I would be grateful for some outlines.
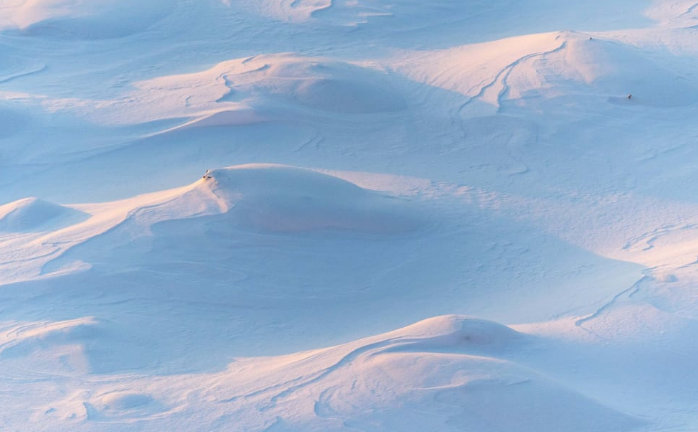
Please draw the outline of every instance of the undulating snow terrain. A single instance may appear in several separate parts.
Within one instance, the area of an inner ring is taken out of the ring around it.
[[[0,431],[269,431],[670,432],[698,430],[698,77],[698,2],[678,0],[573,1],[527,0],[0,0]]]

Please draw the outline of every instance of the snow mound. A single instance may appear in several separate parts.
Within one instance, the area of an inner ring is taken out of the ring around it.
[[[560,33],[559,38],[565,42],[563,48],[545,55],[529,58],[530,67],[518,67],[513,69],[507,80],[508,88],[507,98],[512,99],[541,97],[552,98],[563,96],[572,97],[586,94],[608,98],[610,102],[640,104],[659,107],[684,106],[698,102],[698,86],[688,78],[678,75],[652,59],[648,54],[637,48],[616,41],[600,39],[577,33]]]
[[[507,101],[522,106],[535,105],[541,101],[565,99],[565,104],[588,103],[587,96],[615,103],[638,104],[659,107],[683,106],[698,102],[698,86],[686,76],[679,75],[664,67],[646,52],[618,41],[605,40],[574,32],[555,32],[521,36],[440,50],[404,52],[391,60],[391,67],[413,80],[459,93],[468,98],[461,109],[467,107],[479,116],[483,113],[496,113],[486,107],[500,109]]]
[[[642,423],[637,419],[605,406],[546,378],[529,367],[523,367],[508,359],[506,352],[473,354],[464,342],[465,337],[474,337],[476,341],[495,341],[507,345],[513,353],[520,352],[526,337],[500,324],[454,315],[433,318],[399,330],[322,350],[261,359],[240,359],[230,365],[228,371],[213,377],[208,388],[210,397],[223,402],[229,410],[248,410],[251,404],[260,416],[241,416],[240,430],[268,430],[270,421],[279,430],[431,430],[450,431],[473,430],[553,430],[576,431],[601,430],[629,431]],[[249,368],[253,364],[259,368],[259,377]],[[420,340],[422,345],[409,345]]]
[[[406,109],[406,101],[394,87],[385,73],[373,69],[339,61],[288,54],[273,54],[224,61],[207,70],[188,74],[163,76],[135,83],[136,90],[128,94],[122,99],[95,107],[97,112],[87,114],[99,120],[115,123],[138,123],[163,119],[194,118],[198,126],[218,126],[254,123],[290,110],[305,111],[311,110],[327,115],[392,113]]]
[[[283,54],[259,56],[242,61],[243,68],[234,74],[225,75],[231,91],[227,96],[234,97],[236,92],[258,98],[263,102],[283,102],[323,111],[350,114],[364,114],[399,111],[405,108],[405,102],[401,95],[394,90],[387,76],[381,72],[347,63],[318,58],[306,58]]]
[[[312,385],[306,396],[315,395],[314,417],[308,424],[331,419],[342,419],[358,429],[392,430],[539,430],[549,428],[568,431],[604,430],[630,430],[639,425],[639,421],[591,400],[507,359],[507,354],[520,352],[528,337],[498,323],[460,316],[452,315],[431,318],[399,330],[362,341],[335,348],[338,352],[351,346],[352,350],[338,361],[332,373]],[[495,346],[494,350],[472,349]]]
[[[377,233],[394,233],[415,229],[418,225],[417,218],[406,210],[400,201],[359,187],[347,181],[311,170],[281,165],[265,164],[249,164],[211,171],[209,179],[204,178],[201,187],[211,191],[217,198],[222,209],[226,211],[239,226],[260,230],[279,232],[294,232],[329,229],[350,230]]]
[[[150,0],[146,2],[135,0],[9,0],[9,4],[4,4],[0,10],[0,30],[17,29],[31,35],[46,37],[62,37],[87,39],[120,37],[143,31],[168,14],[173,7],[170,2],[162,0]]]
[[[26,232],[47,230],[55,230],[85,219],[87,215],[77,210],[39,199],[38,198],[30,197],[0,206],[0,232]]]

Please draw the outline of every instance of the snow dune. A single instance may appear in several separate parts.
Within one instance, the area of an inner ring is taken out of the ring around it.
[[[385,430],[663,432],[697,430],[696,401],[698,206],[695,192],[698,83],[697,6],[685,0],[552,1],[348,0],[0,0],[0,406],[0,431],[381,431]]]
[[[203,186],[208,189],[217,197],[221,209],[229,212],[238,225],[268,231],[278,231],[289,232],[328,229],[334,229],[381,233],[408,231],[420,226],[417,219],[409,217],[398,203],[391,203],[390,199],[366,190],[346,181],[327,175],[307,170],[277,165],[245,165],[228,169],[211,171]]]
[[[15,248],[4,256],[4,267],[14,271],[4,274],[3,285],[9,288],[21,282],[27,297],[12,300],[17,310],[40,310],[50,306],[58,320],[88,315],[98,321],[103,336],[90,341],[83,361],[93,373],[119,373],[132,370],[204,371],[219,368],[230,356],[276,354],[303,347],[309,349],[329,340],[338,344],[354,337],[358,327],[366,335],[451,309],[456,303],[466,310],[476,309],[489,318],[545,319],[556,315],[560,309],[594,312],[598,299],[613,292],[618,283],[631,283],[637,276],[637,267],[600,258],[548,239],[534,254],[523,249],[529,227],[513,228],[508,221],[499,221],[486,212],[442,214],[437,226],[427,206],[453,206],[450,196],[430,201],[410,196],[411,189],[379,192],[397,181],[389,177],[378,181],[365,173],[322,173],[312,170],[274,164],[249,164],[212,170],[188,186],[111,202],[70,206],[91,217],[51,232],[28,233],[22,238],[0,237]],[[499,263],[515,268],[520,275],[519,285],[512,287],[508,278],[491,276],[481,270]],[[480,248],[486,238],[477,232],[514,236],[516,243],[492,243],[485,252]],[[559,269],[541,277],[535,264],[541,260],[555,262]],[[581,290],[565,281],[571,275],[589,287]],[[225,332],[210,333],[212,319],[229,329]],[[185,353],[205,349],[209,355],[192,360]],[[431,296],[431,286],[449,287],[441,296]],[[358,324],[350,310],[369,311]],[[125,317],[113,304],[129,304]],[[180,344],[181,334],[190,335],[188,343]],[[457,258],[464,254],[474,256],[466,262]],[[356,277],[358,268],[366,272]]]
[[[141,430],[158,430],[174,421],[181,427],[192,428],[224,427],[228,430],[316,430],[438,428],[442,430],[460,430],[464,427],[502,431],[521,426],[531,430],[550,426],[569,431],[606,430],[632,430],[643,423],[583,396],[512,359],[536,342],[531,337],[495,323],[458,316],[443,316],[429,319],[396,331],[333,347],[277,357],[235,359],[225,370],[203,376],[173,375],[162,377],[144,387],[140,378],[104,376],[87,384],[83,392],[66,395],[54,390],[45,401],[42,417],[61,429],[88,430],[99,425],[109,430],[116,425],[138,421]],[[89,319],[47,325],[41,330],[22,330],[3,353],[34,340],[34,348],[23,349],[25,363],[45,351],[66,352],[75,340],[47,336],[91,325]],[[214,420],[204,420],[193,414],[203,409],[216,409]],[[83,332],[78,339],[87,343],[91,334]],[[79,349],[69,359],[79,361]],[[33,392],[35,384],[30,382],[28,391]],[[224,413],[236,413],[234,419]],[[16,334],[11,330],[4,335]]]
[[[400,111],[406,107],[402,96],[393,90],[388,78],[380,72],[347,63],[318,58],[310,58],[289,54],[276,54],[249,57],[222,62],[207,70],[190,74],[166,76],[135,83],[136,91],[129,93],[117,102],[83,101],[92,111],[87,115],[98,121],[118,124],[190,117],[195,117],[193,124],[199,126],[214,126],[237,125],[262,121],[279,116],[278,112],[284,110],[316,110],[327,115],[338,114],[371,114]]]
[[[413,80],[460,93],[469,98],[465,105],[484,103],[499,110],[504,103],[536,106],[538,99],[560,101],[557,103],[585,103],[591,97],[614,103],[629,103],[660,107],[691,105],[697,101],[698,90],[693,82],[664,68],[634,47],[615,41],[573,32],[558,32],[545,34],[521,36],[490,42],[434,51],[402,53],[389,65]],[[485,108],[477,106],[478,114]]]

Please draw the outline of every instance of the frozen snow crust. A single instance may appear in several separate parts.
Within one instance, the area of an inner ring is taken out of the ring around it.
[[[669,432],[698,430],[695,361],[698,356],[698,284],[697,125],[698,91],[697,6],[684,0],[555,2],[548,0],[449,1],[385,0],[3,0],[0,9],[0,431],[294,431]]]

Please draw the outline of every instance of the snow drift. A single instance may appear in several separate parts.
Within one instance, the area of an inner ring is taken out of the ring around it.
[[[698,101],[698,89],[693,82],[670,71],[638,49],[621,42],[574,32],[556,32],[547,34],[528,35],[440,50],[402,53],[391,64],[396,70],[415,80],[463,94],[468,100],[465,105],[482,103],[498,109],[506,103],[532,107],[540,105],[540,101],[564,99],[564,104],[583,104],[589,97],[615,103],[628,103],[662,107],[690,105]]]
[[[115,102],[88,104],[98,111],[87,114],[93,119],[112,123],[137,122],[194,117],[198,126],[209,125],[216,126],[245,124],[268,120],[281,116],[286,111],[294,112],[312,110],[327,115],[349,114],[362,115],[397,112],[406,108],[405,100],[393,87],[388,76],[377,70],[322,58],[306,57],[290,54],[269,54],[224,61],[207,70],[190,74],[163,76],[135,83],[136,89]]]
[[[349,182],[324,174],[308,170],[278,165],[254,164],[212,171],[201,187],[209,189],[218,199],[222,209],[228,212],[234,221],[241,226],[268,231],[290,232],[329,229],[335,229],[379,233],[404,232],[418,227],[417,215],[411,217],[402,204],[398,201],[361,188]]]
[[[574,3],[549,0],[172,0],[0,0],[0,381],[0,429],[43,431],[324,431],[328,430],[621,431],[656,432],[698,430],[696,399],[698,236],[696,89],[696,6],[689,0],[592,0]]]
[[[223,428],[234,431],[291,430],[400,430],[437,428],[444,431],[479,430],[507,431],[512,429],[535,430],[552,426],[558,430],[571,431],[605,430],[630,431],[642,425],[641,421],[590,399],[513,360],[535,342],[531,337],[496,323],[459,316],[440,316],[387,333],[332,347],[281,356],[257,358],[237,358],[224,370],[202,376],[184,374],[165,376],[149,384],[136,377],[118,381],[105,380],[86,384],[90,390],[66,395],[55,389],[44,395],[44,405],[35,416],[51,419],[55,428],[82,431],[106,423],[121,424],[138,421],[141,431],[159,430],[174,419],[181,428]],[[40,348],[24,351],[24,361],[30,363],[42,354],[41,349],[67,353],[73,343],[71,363],[80,360],[80,338],[59,339],[43,337]],[[20,340],[69,331],[91,324],[89,318],[48,324],[42,329],[34,323],[18,333]],[[204,406],[217,412],[209,420],[196,415]],[[35,392],[35,383],[29,383],[26,392]],[[15,408],[26,414],[27,406]],[[235,411],[234,419],[224,414]]]

